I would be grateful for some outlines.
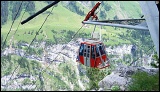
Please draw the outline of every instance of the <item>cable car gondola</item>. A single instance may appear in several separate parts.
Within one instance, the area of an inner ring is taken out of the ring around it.
[[[78,52],[77,58],[77,62],[81,63],[82,64],[93,68],[97,68],[101,69],[109,66],[108,57],[107,57],[104,44],[99,40],[98,41],[98,37],[95,37],[98,35],[94,35],[94,31],[93,30],[92,37],[92,38],[87,40],[83,42],[81,42]],[[89,20],[91,17],[91,20],[96,19],[94,20],[98,20],[98,17],[97,17],[95,12],[97,8],[98,8],[101,3],[99,2],[98,2],[87,15],[84,20],[85,21]],[[94,29],[95,31],[95,28]]]
[[[104,45],[100,40],[92,38],[93,39],[89,39],[83,42],[81,42],[77,57],[77,62],[81,63],[82,64],[93,68],[97,68],[101,69],[109,66],[109,64],[107,60],[108,60],[108,58],[106,54],[105,47]]]

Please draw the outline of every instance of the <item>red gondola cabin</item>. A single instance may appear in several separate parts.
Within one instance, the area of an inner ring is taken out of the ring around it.
[[[105,47],[103,43],[102,42],[97,40],[92,40],[90,39],[84,42],[81,42],[81,43],[78,54],[77,58],[77,62],[81,63],[82,64],[90,67],[97,68],[101,69],[109,66],[109,63],[107,61],[108,59],[105,51]]]

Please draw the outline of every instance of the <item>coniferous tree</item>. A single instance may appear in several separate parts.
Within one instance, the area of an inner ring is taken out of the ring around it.
[[[2,25],[7,21],[8,15],[8,2],[10,1],[1,1],[1,25]]]

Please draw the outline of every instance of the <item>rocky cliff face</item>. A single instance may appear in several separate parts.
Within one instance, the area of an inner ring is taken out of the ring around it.
[[[111,74],[107,76],[102,80],[99,82],[99,85],[100,89],[98,90],[102,91],[106,90],[110,90],[115,86],[119,86],[120,90],[123,91],[127,91],[127,87],[130,82],[131,84],[132,79],[131,78],[131,74],[132,76],[135,72],[140,71],[148,72],[146,73],[153,75],[151,74],[155,74],[160,71],[159,70],[158,68],[146,68],[142,67],[132,66],[119,65]]]

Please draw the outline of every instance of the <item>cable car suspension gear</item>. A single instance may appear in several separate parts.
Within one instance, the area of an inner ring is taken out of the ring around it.
[[[89,67],[101,69],[106,67],[110,66],[109,61],[107,60],[109,60],[106,54],[105,48],[103,42],[102,43],[100,38],[99,40],[100,37],[99,36],[101,35],[94,33],[96,28],[96,24],[94,27],[94,29],[91,33],[91,38],[83,42],[81,42],[81,44],[79,48],[79,52],[77,56],[77,62],[78,62],[84,65]],[[95,13],[96,9],[98,8],[101,3],[99,2],[98,2],[87,15],[84,20],[84,21],[88,21],[91,17],[91,20],[96,19],[94,20],[98,20],[98,18]]]
[[[91,17],[92,15],[92,21],[93,19],[98,20],[98,18],[95,12],[101,3],[99,2],[92,8],[91,12],[90,10],[84,20],[85,21],[89,20]]]

